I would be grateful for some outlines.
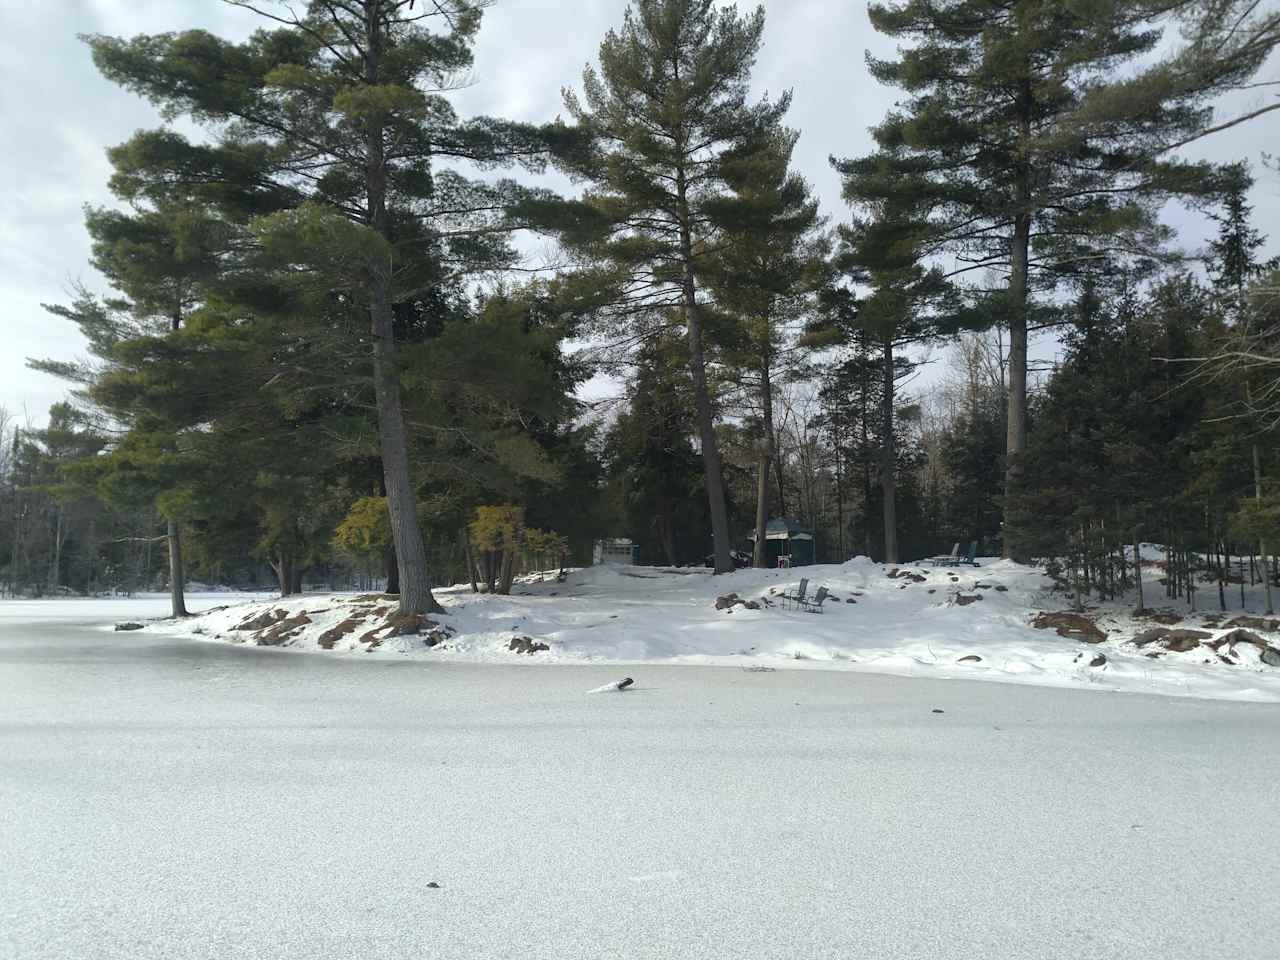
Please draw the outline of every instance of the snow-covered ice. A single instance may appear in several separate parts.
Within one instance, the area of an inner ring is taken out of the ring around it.
[[[60,602],[40,616],[0,603],[0,959],[37,960],[499,958],[530,960],[697,958],[928,960],[1019,958],[1127,960],[1270,960],[1280,954],[1280,837],[1275,814],[1278,706],[827,671],[644,664],[625,671],[637,681],[625,696],[586,696],[586,691],[622,676],[613,664],[537,668],[376,655],[306,656],[146,632],[109,634]],[[147,609],[120,604],[109,617],[144,617]],[[687,632],[716,635],[710,615]]]

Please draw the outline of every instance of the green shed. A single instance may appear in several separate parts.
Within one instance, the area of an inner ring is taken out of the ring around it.
[[[770,567],[778,567],[780,558],[787,557],[791,566],[803,566],[812,565],[815,561],[815,546],[813,533],[794,520],[775,519],[769,521],[766,527],[766,565]],[[755,532],[750,537],[754,548]]]

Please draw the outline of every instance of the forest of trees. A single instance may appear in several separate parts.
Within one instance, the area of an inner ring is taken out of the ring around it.
[[[1141,579],[1131,551],[1142,540],[1169,545],[1169,574],[1144,593],[1194,600],[1207,568],[1224,606],[1232,583],[1274,579],[1280,529],[1280,277],[1247,201],[1256,173],[1246,157],[1218,164],[1180,160],[1177,148],[1267,114],[1215,115],[1215,98],[1250,84],[1280,39],[1280,15],[1248,0],[895,0],[870,6],[871,28],[902,43],[898,59],[868,62],[898,103],[873,129],[873,152],[857,157],[830,143],[847,207],[826,212],[794,165],[789,95],[756,96],[751,75],[767,28],[763,12],[702,0],[636,0],[565,99],[564,116],[538,125],[459,115],[451,98],[470,68],[484,1],[314,0],[297,6],[239,4],[263,15],[262,29],[238,44],[201,31],[86,41],[100,73],[184,123],[139,132],[109,151],[115,205],[86,211],[94,267],[109,294],[80,289],[48,314],[88,342],[83,359],[30,361],[71,389],[36,427],[0,410],[0,590],[12,594],[169,589],[179,616],[186,581],[297,593],[310,585],[386,588],[408,614],[434,610],[436,585],[508,592],[520,571],[589,563],[595,539],[630,537],[647,563],[732,568],[770,519],[791,518],[814,531],[818,561],[913,560],[976,540],[984,554],[1044,563],[1076,592],[1117,596]],[[1213,242],[1190,250],[1163,218],[1171,203],[1212,220]],[[534,270],[521,258],[528,235],[556,245],[558,266]],[[623,399],[586,402],[582,385],[600,373],[613,377]],[[549,191],[544,171],[566,175],[577,195]]]

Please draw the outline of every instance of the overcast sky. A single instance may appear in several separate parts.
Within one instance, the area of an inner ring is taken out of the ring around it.
[[[0,118],[4,133],[0,161],[0,406],[39,422],[48,406],[65,395],[65,385],[25,369],[26,357],[74,358],[82,352],[78,334],[69,324],[45,313],[40,304],[66,302],[71,283],[98,285],[88,264],[88,241],[82,224],[84,204],[108,204],[106,148],[125,140],[134,130],[158,125],[160,119],[148,105],[99,77],[77,33],[127,35],[202,27],[236,39],[260,25],[257,17],[216,0],[0,0]],[[864,51],[889,54],[893,47],[869,29],[864,3],[853,0],[765,0],[768,23],[755,81],[762,92],[794,91],[789,124],[802,131],[796,163],[816,187],[828,215],[843,216],[837,181],[826,162],[829,155],[861,154],[871,147],[867,132],[892,103],[893,93],[872,82],[864,66]],[[583,64],[594,59],[602,34],[620,22],[627,0],[499,0],[486,14],[476,51],[475,85],[458,95],[460,110],[541,122],[561,113],[560,89],[578,85]],[[1280,177],[1260,166],[1261,153],[1280,144],[1280,112],[1207,139],[1186,152],[1189,157],[1253,161],[1258,182],[1252,198],[1258,227],[1275,233],[1267,252],[1280,253]],[[1189,248],[1198,248],[1211,231],[1199,215],[1172,209],[1168,215]],[[1266,90],[1240,94],[1222,107],[1225,118],[1266,102]],[[1280,78],[1274,59],[1265,78]]]

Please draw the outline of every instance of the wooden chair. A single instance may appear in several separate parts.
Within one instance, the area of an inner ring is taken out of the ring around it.
[[[934,566],[943,565],[954,565],[959,559],[960,542],[956,542],[953,546],[952,552],[948,555],[941,555],[928,558],[928,562]]]

